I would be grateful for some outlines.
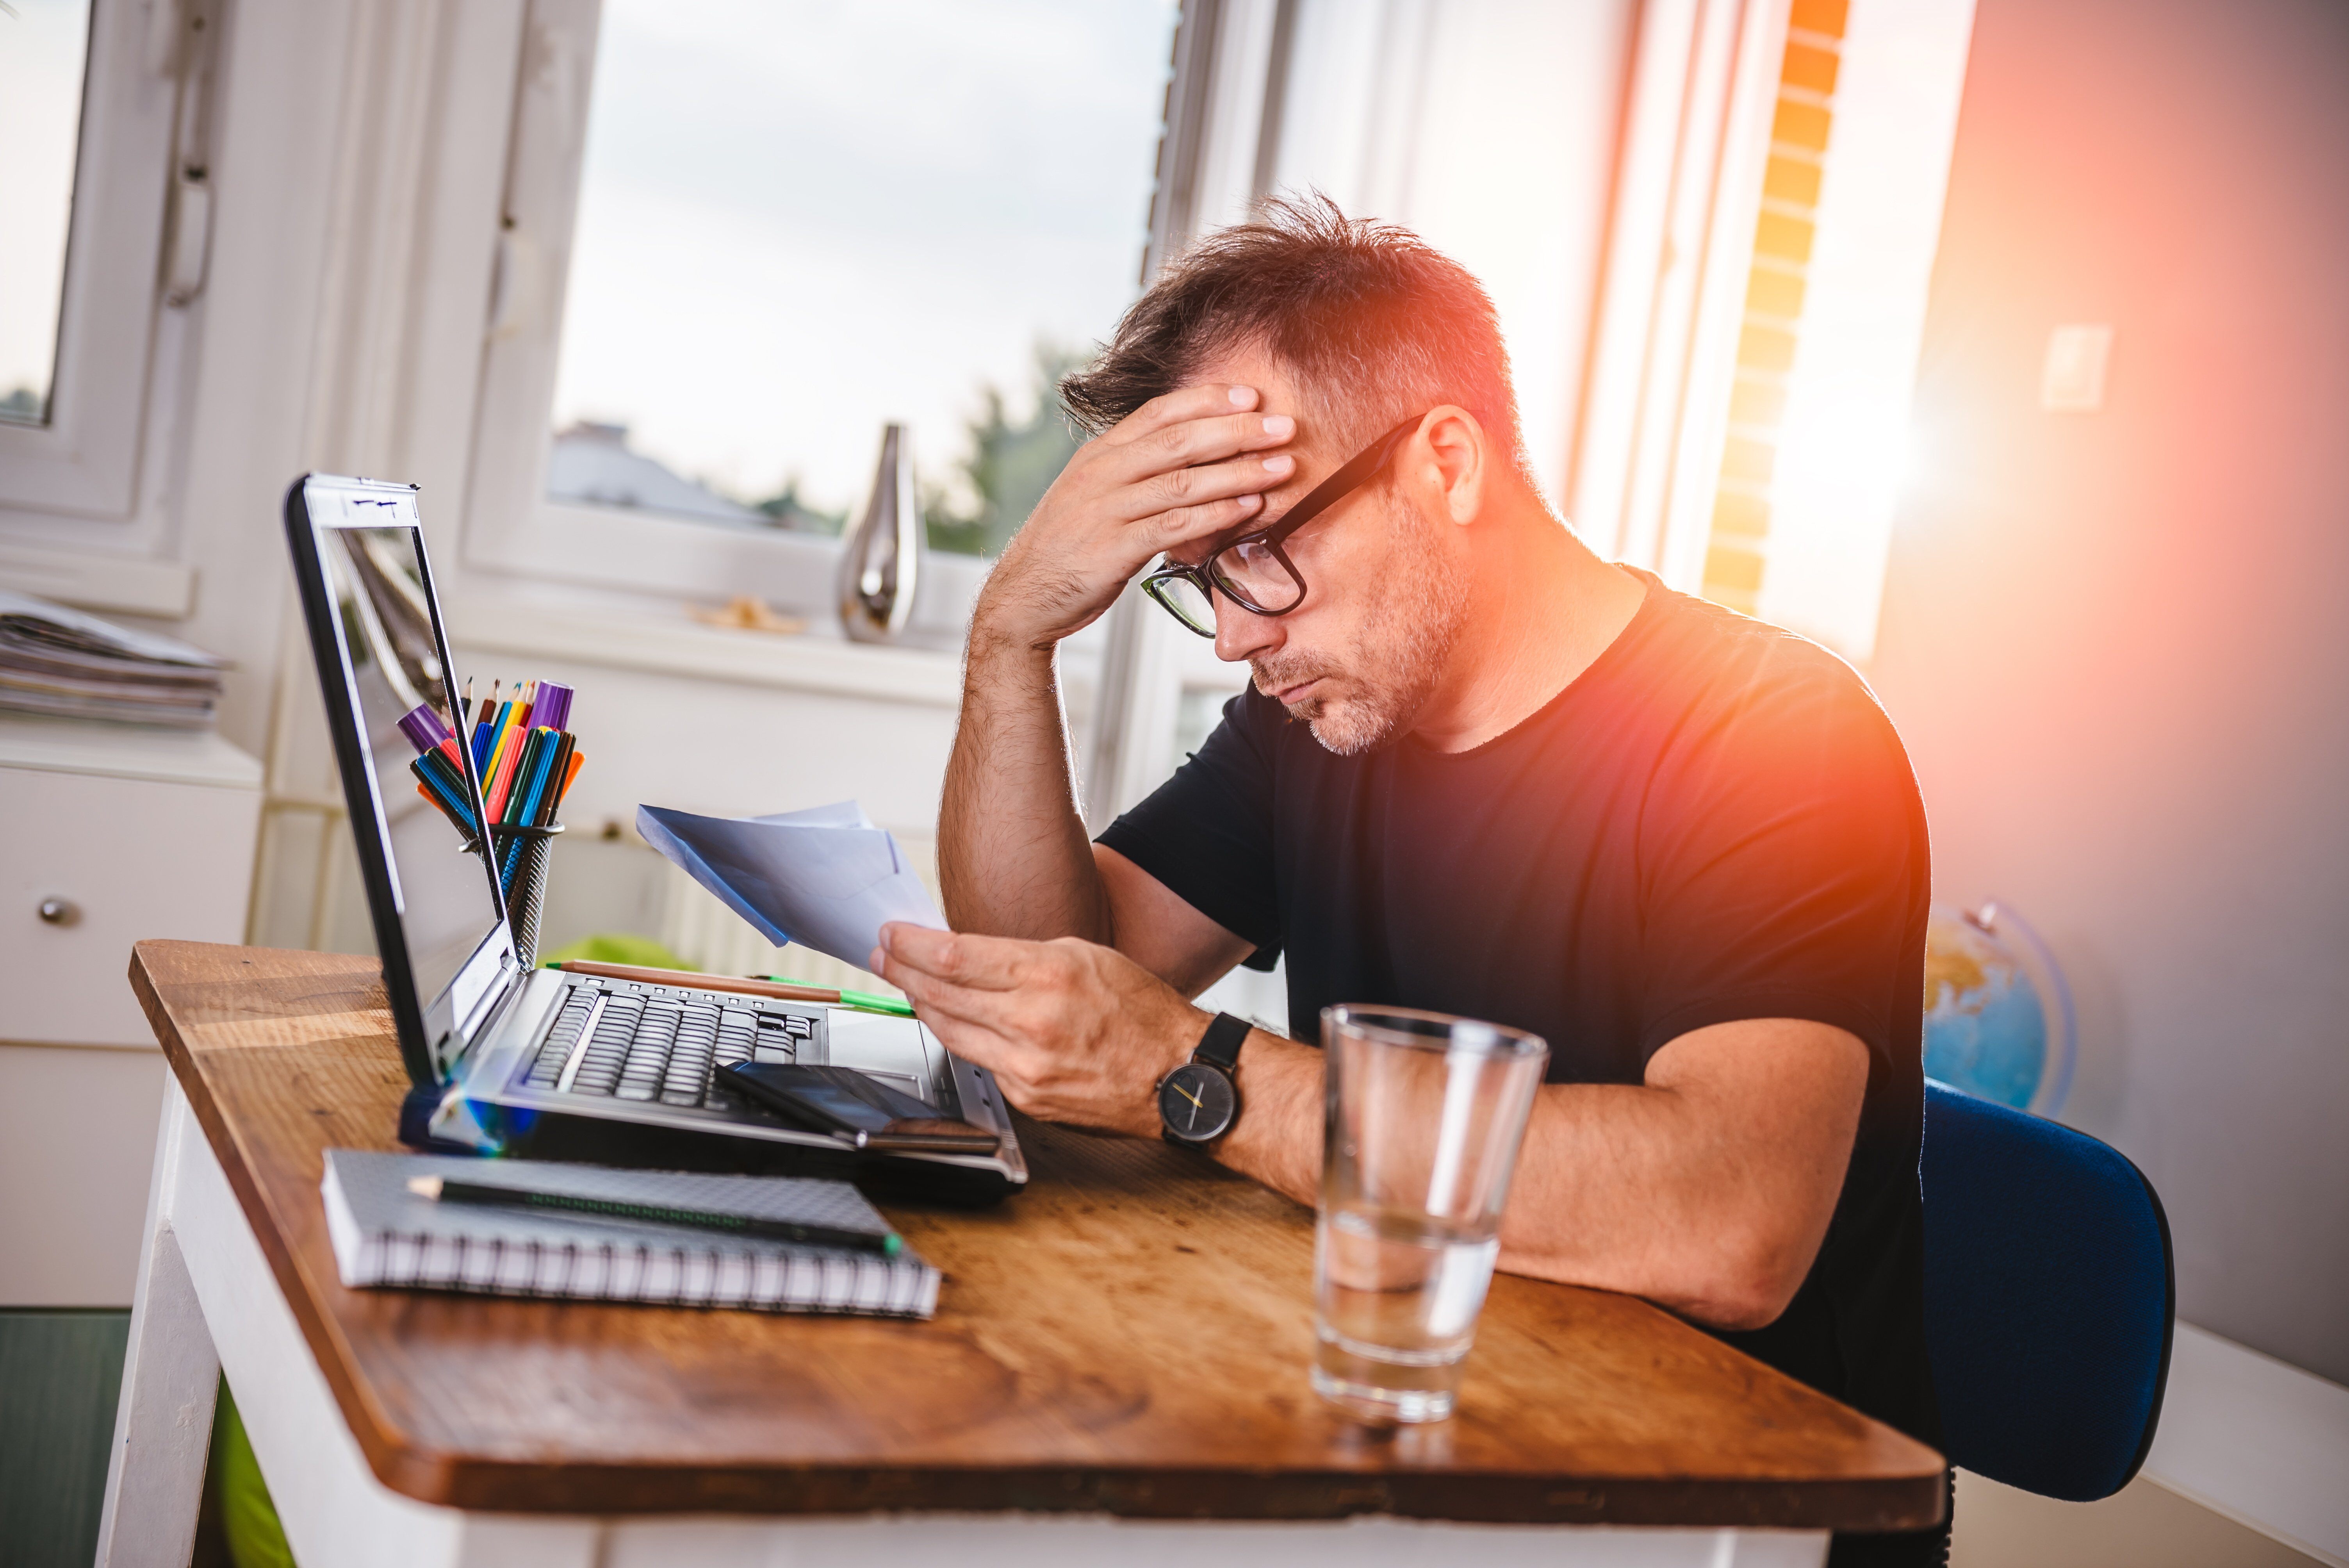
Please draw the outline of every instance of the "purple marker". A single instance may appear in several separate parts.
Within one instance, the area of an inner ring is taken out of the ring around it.
[[[573,688],[555,683],[541,681],[533,706],[531,723],[533,727],[547,727],[559,730],[567,729],[569,714],[574,693]]]
[[[399,727],[420,755],[431,752],[449,738],[450,733],[444,723],[429,705],[419,705],[398,721]]]

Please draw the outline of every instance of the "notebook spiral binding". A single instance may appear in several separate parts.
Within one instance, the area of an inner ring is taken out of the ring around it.
[[[547,1299],[629,1302],[681,1307],[852,1314],[926,1318],[936,1311],[942,1276],[908,1248],[892,1255],[582,1217],[432,1202],[405,1190],[408,1176],[492,1165],[348,1150],[328,1150],[320,1191],[341,1284],[350,1288],[424,1288]],[[595,1183],[667,1184],[672,1199],[678,1184],[786,1189],[761,1201],[824,1211],[814,1219],[833,1223],[843,1205],[882,1223],[868,1203],[843,1183],[778,1178],[750,1179],[567,1168],[566,1181],[598,1191]]]
[[[602,1299],[677,1306],[870,1313],[895,1315],[925,1313],[935,1302],[916,1268],[842,1255],[746,1255],[689,1246],[575,1244],[391,1233],[370,1240],[362,1276],[368,1284],[435,1288],[545,1299]]]

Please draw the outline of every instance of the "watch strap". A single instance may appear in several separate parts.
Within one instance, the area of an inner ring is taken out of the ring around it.
[[[1235,1071],[1238,1053],[1252,1026],[1247,1021],[1226,1013],[1218,1013],[1206,1028],[1191,1059],[1215,1066],[1228,1075]]]

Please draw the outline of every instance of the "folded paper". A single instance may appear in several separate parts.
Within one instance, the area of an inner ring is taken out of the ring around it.
[[[800,944],[862,969],[867,966],[882,923],[898,920],[943,930],[947,923],[891,833],[874,826],[854,800],[753,819],[716,819],[653,806],[640,806],[636,824],[641,836],[777,946]]]

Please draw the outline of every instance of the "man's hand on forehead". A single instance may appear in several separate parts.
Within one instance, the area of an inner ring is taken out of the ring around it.
[[[1150,401],[1077,452],[1017,534],[989,578],[973,618],[973,636],[1043,649],[1097,619],[1135,573],[1158,556],[1226,531],[1266,512],[1265,493],[1295,479],[1298,460],[1282,450],[1298,434],[1294,416],[1261,411],[1262,395],[1255,387],[1226,380],[1189,384]]]

